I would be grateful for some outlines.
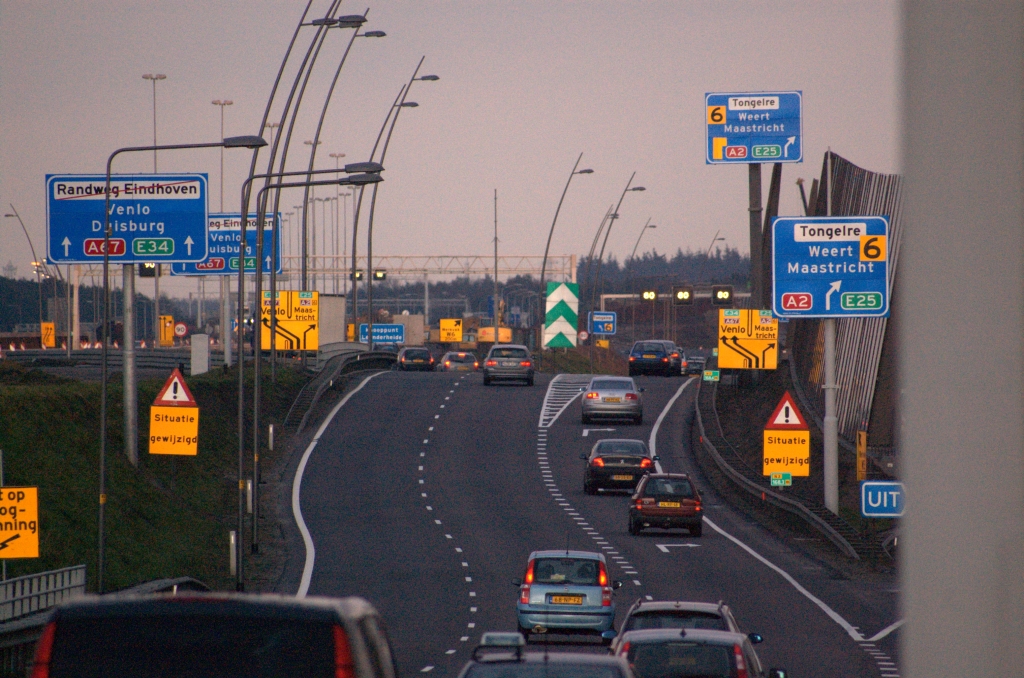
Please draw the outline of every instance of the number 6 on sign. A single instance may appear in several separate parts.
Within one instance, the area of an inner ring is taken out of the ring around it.
[[[872,262],[887,260],[887,236],[883,235],[868,235],[860,237],[860,261],[867,261]]]
[[[723,124],[725,121],[725,115],[726,107],[721,105],[715,106],[707,106],[707,116],[708,124],[717,125]]]

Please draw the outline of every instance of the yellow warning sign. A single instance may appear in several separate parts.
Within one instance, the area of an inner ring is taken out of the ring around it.
[[[199,407],[167,406],[155,406],[150,407],[149,454],[180,455],[193,456],[197,455],[198,441]]]
[[[747,309],[719,309],[718,344],[718,367],[737,369],[762,369],[773,370],[777,368],[778,334],[778,318],[774,317],[770,310]]]
[[[440,343],[461,343],[463,340],[463,319],[442,319],[440,322]]]
[[[174,318],[170,315],[159,315],[159,346],[164,347],[170,347],[174,345]]]
[[[319,292],[313,291],[277,290],[275,346],[276,350],[315,351],[319,349]],[[261,307],[261,346],[263,350],[271,350],[270,339],[272,302],[270,291],[264,291]]]
[[[765,429],[764,433],[763,456],[763,475],[769,476],[773,473],[787,472],[794,476],[809,476],[810,462],[810,432],[805,430],[777,430]]]
[[[0,559],[39,558],[38,491],[38,487],[2,487],[0,491]]]
[[[40,324],[41,330],[41,346],[47,348],[56,348],[55,325],[53,322],[43,322]]]
[[[476,342],[490,343],[494,342],[494,326],[480,327],[477,331]],[[498,343],[511,343],[512,339],[512,329],[507,327],[499,327],[498,336]]]

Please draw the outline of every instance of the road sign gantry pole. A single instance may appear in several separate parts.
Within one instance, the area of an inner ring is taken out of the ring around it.
[[[103,290],[103,330],[101,334],[101,381],[99,485],[97,588],[101,594],[104,589],[105,524],[106,483],[106,425],[109,329],[110,316],[109,299],[109,249],[111,233],[110,212],[110,189],[113,159],[122,153],[165,150],[176,150],[224,147],[256,149],[267,144],[260,136],[238,136],[224,139],[220,142],[123,147],[111,153],[106,164],[104,203]],[[125,454],[137,465],[137,412],[135,375],[134,364],[128,365],[129,360],[134,360],[134,328],[125,325],[123,342],[132,349],[123,354],[123,403],[125,431]],[[132,301],[126,296],[125,303]]]

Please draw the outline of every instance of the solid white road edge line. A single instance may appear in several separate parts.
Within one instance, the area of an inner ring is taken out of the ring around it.
[[[868,642],[875,642],[882,639],[900,627],[905,623],[905,619],[900,619],[884,629],[868,640]]]
[[[762,556],[750,547],[718,526],[705,516],[704,523],[708,524],[713,529],[740,547],[765,565],[779,574],[785,579],[798,591],[816,605],[845,630],[852,639],[857,642],[864,642],[864,637],[854,627],[824,602],[815,596],[802,586],[789,574]]]
[[[315,549],[312,539],[302,515],[300,505],[301,483],[308,460],[326,429],[341,408],[372,379],[386,372],[378,372],[367,377],[335,406],[323,422],[302,456],[293,481],[292,496],[292,508],[295,521],[303,538],[306,554],[302,576],[296,597],[302,598],[306,596],[309,588],[315,560]]]
[[[649,448],[652,456],[656,455],[656,436],[662,422],[676,401],[683,392],[696,378],[691,376],[677,391],[673,397],[668,402],[657,419],[652,429],[649,440]],[[655,468],[658,474],[664,472],[659,462],[655,462]]]

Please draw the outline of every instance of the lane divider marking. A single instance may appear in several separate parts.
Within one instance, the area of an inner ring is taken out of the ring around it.
[[[695,381],[695,377],[689,377],[680,387],[662,410],[653,427],[649,439],[649,449],[652,456],[657,454],[656,440],[658,431],[662,422],[679,397],[690,384]],[[664,473],[660,462],[656,461],[655,468],[658,473]]]

